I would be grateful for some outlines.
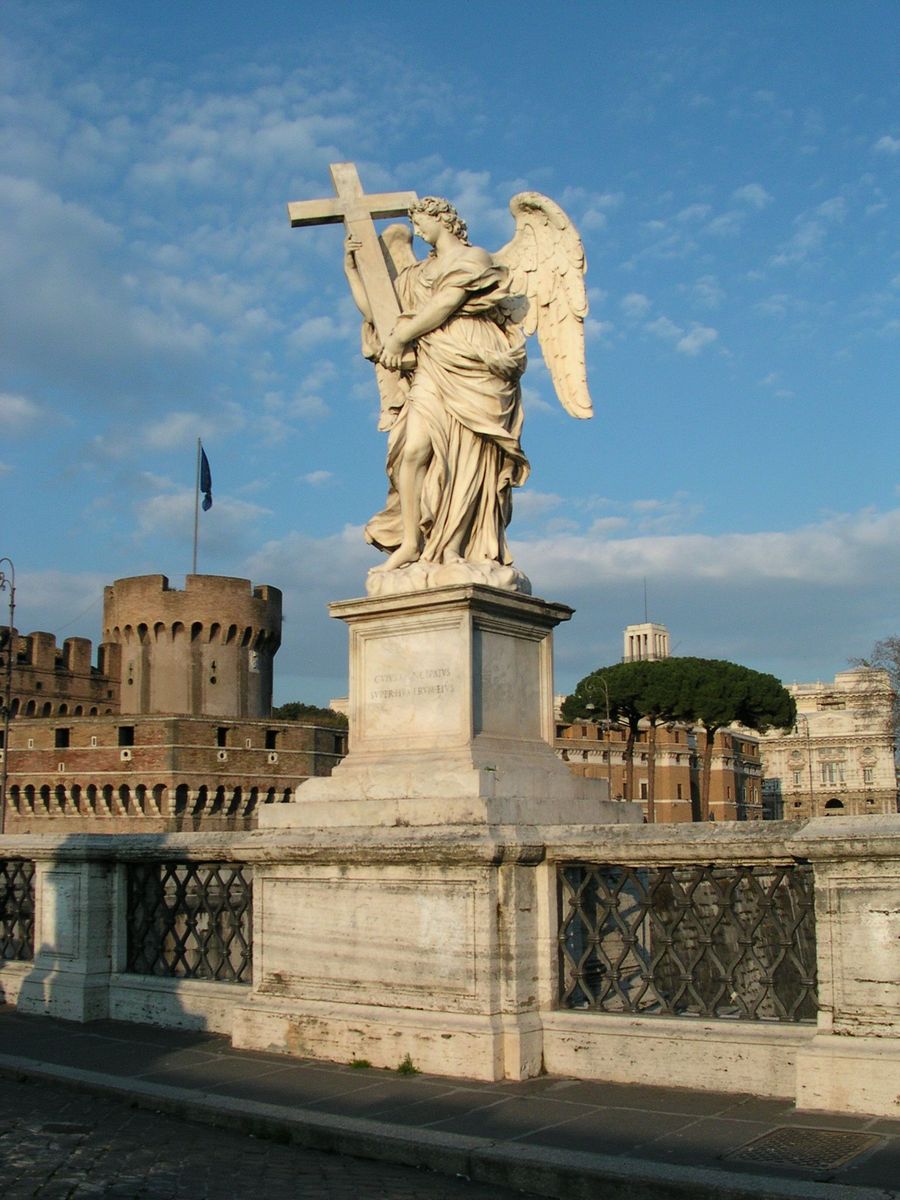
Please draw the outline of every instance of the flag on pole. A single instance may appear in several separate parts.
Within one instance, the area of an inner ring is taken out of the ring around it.
[[[212,482],[210,466],[205,450],[201,446],[200,478],[199,489],[203,494],[202,507],[203,511],[208,511],[211,507],[213,502],[212,495]]]

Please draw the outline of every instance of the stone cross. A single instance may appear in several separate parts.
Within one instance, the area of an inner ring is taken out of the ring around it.
[[[291,227],[343,222],[348,232],[362,244],[356,254],[356,262],[369,302],[375,327],[382,344],[386,341],[400,313],[400,307],[373,219],[405,216],[417,197],[415,192],[399,192],[365,195],[354,163],[335,163],[329,167],[336,194],[335,198],[289,202],[288,211]]]

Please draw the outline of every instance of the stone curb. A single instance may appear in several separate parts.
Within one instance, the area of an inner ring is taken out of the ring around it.
[[[272,1105],[7,1055],[0,1055],[0,1077],[62,1083],[99,1096],[115,1096],[142,1108],[279,1142],[290,1142],[306,1148],[434,1171],[440,1174],[466,1177],[474,1182],[518,1189],[552,1200],[594,1200],[600,1194],[607,1200],[893,1200],[897,1193],[877,1188],[741,1175],[725,1170],[689,1167],[521,1144],[417,1128],[413,1132],[389,1123]]]

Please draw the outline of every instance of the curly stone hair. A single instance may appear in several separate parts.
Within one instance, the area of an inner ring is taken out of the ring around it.
[[[469,245],[467,224],[459,215],[455,207],[446,199],[433,196],[426,196],[419,199],[410,207],[409,214],[411,219],[418,212],[423,212],[438,219],[458,238],[466,245]]]

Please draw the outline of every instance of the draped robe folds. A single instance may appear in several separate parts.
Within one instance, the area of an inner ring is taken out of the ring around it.
[[[423,481],[420,505],[423,561],[438,563],[457,560],[448,548],[457,543],[461,557],[470,561],[511,563],[505,532],[511,516],[511,488],[525,483],[530,469],[520,444],[523,414],[519,381],[526,365],[525,339],[518,325],[507,321],[497,306],[507,295],[505,267],[485,266],[482,253],[465,250],[445,267],[434,256],[399,273],[396,284],[403,312],[413,315],[448,288],[465,289],[465,301],[440,327],[418,338],[416,363],[407,396],[390,428],[387,461],[389,489],[386,507],[366,527],[366,540],[384,550],[394,550],[402,540],[400,505],[395,483],[402,456],[408,412],[414,408],[427,427],[433,449]]]

